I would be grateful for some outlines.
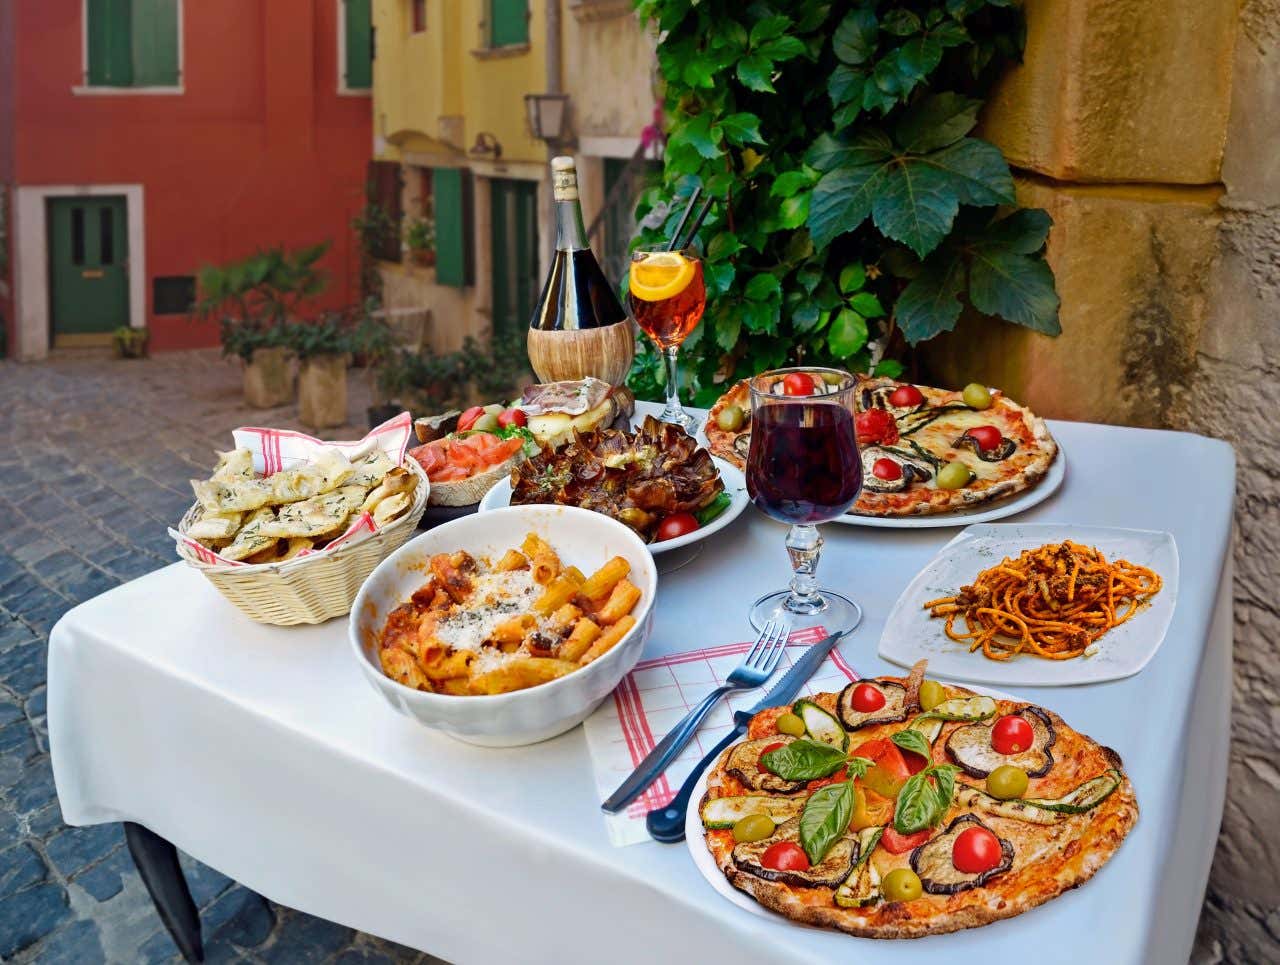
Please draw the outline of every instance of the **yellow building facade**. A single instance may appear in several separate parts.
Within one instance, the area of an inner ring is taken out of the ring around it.
[[[404,243],[386,245],[379,263],[385,307],[394,312],[427,317],[426,341],[436,352],[457,349],[468,335],[481,339],[523,332],[542,285],[555,241],[547,160],[554,153],[572,153],[578,160],[585,221],[593,227],[591,242],[613,278],[630,237],[629,207],[641,174],[657,162],[640,158],[644,129],[654,121],[654,42],[632,15],[630,0],[374,0],[373,128],[375,186]],[[550,91],[567,94],[566,137],[554,145],[533,136],[525,96]],[[420,221],[434,229],[434,253],[425,256],[409,246],[427,233]]]

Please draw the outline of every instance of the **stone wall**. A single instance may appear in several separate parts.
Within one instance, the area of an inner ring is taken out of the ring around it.
[[[1198,345],[1185,403],[1172,414],[1172,424],[1230,440],[1236,448],[1238,466],[1235,561],[1235,674],[1232,753],[1226,810],[1195,956],[1197,962],[1280,961],[1280,765],[1276,753],[1280,716],[1280,537],[1280,437],[1276,416],[1280,402],[1280,0],[1248,0],[1242,7],[1235,51],[1231,112],[1222,171],[1225,192],[1208,316]]]
[[[1280,404],[1280,0],[1027,0],[1028,44],[1025,63],[1003,81],[985,112],[981,134],[1000,145],[1016,169],[1020,203],[1047,208],[1056,221],[1047,246],[1062,301],[1063,336],[1053,339],[996,321],[966,316],[953,334],[936,340],[921,353],[930,376],[957,385],[977,379],[1002,387],[1046,416],[1196,431],[1231,441],[1238,457],[1233,730],[1228,797],[1193,962],[1280,962],[1280,762],[1276,755],[1280,702],[1280,443],[1276,406]],[[1195,472],[1194,467],[1160,467],[1160,472]]]

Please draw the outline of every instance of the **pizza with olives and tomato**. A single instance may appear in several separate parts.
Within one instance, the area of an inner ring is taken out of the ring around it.
[[[765,907],[799,922],[872,938],[911,938],[975,927],[1020,914],[1088,881],[1111,857],[1138,819],[1136,796],[1117,753],[1069,727],[1057,714],[1033,704],[981,695],[962,687],[923,680],[922,664],[907,677],[886,676],[853,682],[840,693],[825,693],[755,715],[744,740],[728,748],[710,772],[700,810],[707,848],[730,883]]]
[[[961,392],[903,383],[889,378],[857,376],[855,425],[863,467],[863,488],[850,513],[863,516],[896,517],[937,514],[969,508],[1027,490],[1045,477],[1059,450],[1044,421],[999,391],[972,385]],[[711,452],[743,468],[750,447],[750,387],[744,379],[722,396],[712,407],[705,429]],[[798,379],[787,385],[781,375],[770,390],[792,395]],[[815,395],[832,390],[814,379]]]

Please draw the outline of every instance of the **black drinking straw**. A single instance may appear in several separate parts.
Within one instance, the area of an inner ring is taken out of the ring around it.
[[[694,189],[689,198],[685,210],[672,235],[668,247],[667,251],[674,251],[678,249],[677,243],[681,236],[695,205],[701,194],[701,186]]]
[[[685,241],[679,248],[682,250],[690,245],[700,229],[708,214],[714,200],[712,197],[708,197],[704,202],[696,217]]]

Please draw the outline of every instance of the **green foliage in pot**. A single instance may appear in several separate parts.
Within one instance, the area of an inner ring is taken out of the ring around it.
[[[423,218],[411,220],[408,224],[405,233],[405,242],[412,251],[435,251],[435,226],[432,220]]]
[[[127,326],[122,326],[112,332],[112,343],[116,356],[123,358],[139,358],[145,356],[149,333],[146,328],[134,328]]]
[[[1013,0],[862,0],[853,4],[783,0],[637,0],[638,16],[656,27],[668,122],[663,184],[642,194],[636,211],[642,227],[636,246],[656,246],[669,238],[695,186],[717,201],[701,232],[709,304],[703,323],[685,345],[697,403],[708,404],[726,381],[789,362],[824,363],[897,375],[902,367],[891,356],[953,327],[965,305],[1051,335],[1058,333],[1058,298],[1042,251],[1051,220],[1043,210],[1016,210],[1010,169],[997,147],[971,135],[983,97],[1003,69],[1021,54],[1025,24]],[[641,396],[657,398],[662,374],[656,355],[644,342],[631,381]]]
[[[452,408],[464,408],[475,404],[504,403],[514,397],[523,382],[531,378],[523,337],[518,334],[497,338],[487,347],[471,337],[467,337],[461,350],[440,354],[428,352],[418,353],[398,349],[389,353],[378,367],[376,384],[380,396],[399,403],[419,415],[430,415]]]
[[[320,356],[340,355],[355,352],[359,347],[355,328],[348,318],[341,313],[329,312],[314,320],[294,322],[284,326],[286,345],[300,361]]]
[[[253,351],[259,348],[288,346],[290,335],[284,330],[286,321],[296,315],[304,304],[325,290],[330,276],[316,264],[329,248],[329,241],[288,251],[279,246],[261,250],[246,258],[220,266],[204,265],[198,273],[199,298],[193,311],[193,318],[219,320],[224,355],[238,355],[246,361],[251,361]]]

